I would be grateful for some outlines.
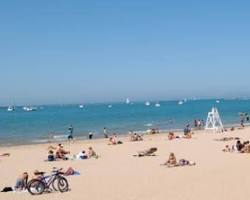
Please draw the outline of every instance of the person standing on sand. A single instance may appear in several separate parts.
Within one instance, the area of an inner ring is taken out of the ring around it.
[[[106,127],[105,126],[103,130],[104,136],[104,138],[110,138],[108,136],[108,132]]]
[[[68,138],[68,140],[73,140],[73,131],[74,129],[72,125],[70,125],[70,127],[68,129],[69,133]]]

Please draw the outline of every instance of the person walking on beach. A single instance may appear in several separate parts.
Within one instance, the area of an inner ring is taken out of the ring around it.
[[[68,140],[73,140],[73,131],[74,129],[72,125],[70,125],[70,127],[68,129],[69,133],[68,138]]]

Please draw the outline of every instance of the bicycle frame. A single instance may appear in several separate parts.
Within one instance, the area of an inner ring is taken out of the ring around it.
[[[44,181],[44,185],[45,183],[46,188],[50,188],[51,184],[53,183],[56,178],[57,180],[58,174],[56,173],[46,176],[43,176],[41,180],[43,183]]]

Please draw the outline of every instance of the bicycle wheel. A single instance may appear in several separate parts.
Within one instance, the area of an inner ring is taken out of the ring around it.
[[[52,185],[52,187],[54,191],[58,191],[58,182],[59,178],[58,177],[54,179],[51,185]]]
[[[68,183],[67,179],[63,177],[59,177],[57,181],[58,181],[58,190],[63,193],[63,192],[67,192],[69,190]]]
[[[40,180],[34,179],[30,181],[29,181],[27,186],[28,192],[32,195],[40,195],[45,191],[45,187],[46,187],[44,183]]]

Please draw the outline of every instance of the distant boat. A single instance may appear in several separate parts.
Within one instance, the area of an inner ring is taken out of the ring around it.
[[[179,105],[183,105],[183,101],[179,101],[178,103]]]
[[[161,106],[159,102],[158,101],[155,105],[155,107],[160,107]]]
[[[112,105],[108,105],[108,108],[112,108]]]
[[[84,105],[80,104],[82,105],[79,105],[79,109],[80,107],[81,109],[84,108]]]
[[[7,109],[8,112],[15,111],[15,107],[13,106],[9,106]]]
[[[126,104],[130,104],[130,99],[128,97],[126,100]]]
[[[146,106],[150,106],[152,104],[148,101],[146,102],[145,103]]]
[[[24,111],[29,112],[33,111],[37,111],[37,107],[31,106],[24,106],[23,109]]]
[[[220,100],[215,100],[217,101],[215,102],[219,104],[220,102]]]

